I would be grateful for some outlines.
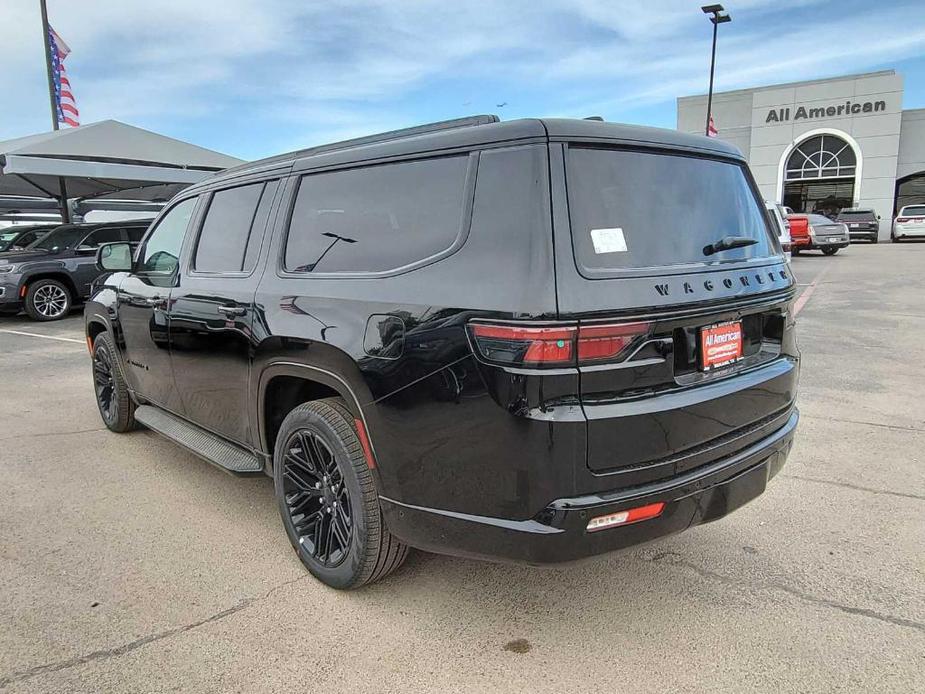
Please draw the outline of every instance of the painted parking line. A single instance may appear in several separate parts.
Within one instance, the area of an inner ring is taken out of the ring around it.
[[[81,344],[85,344],[85,341],[80,339],[46,335],[22,331],[6,329],[0,329],[0,333],[5,333],[37,338],[69,342]]]
[[[818,285],[828,272],[831,266],[825,267],[800,295],[794,305],[794,316],[798,315],[808,302],[813,293]]]

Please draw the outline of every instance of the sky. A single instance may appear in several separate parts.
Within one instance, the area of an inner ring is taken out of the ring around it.
[[[506,120],[521,117],[599,115],[610,121],[676,127],[676,97],[706,92],[712,27],[696,1],[662,0],[628,3],[617,0],[496,0],[492,2],[408,0],[47,0],[50,23],[73,50],[66,63],[83,123],[113,118],[248,160],[322,143],[464,115],[493,112]],[[716,91],[893,68],[905,76],[905,108],[925,108],[925,18],[922,1],[850,0],[730,0],[724,4],[734,21],[720,26],[716,73]],[[5,27],[0,75],[0,141],[51,129],[38,0],[0,0],[0,26]]]

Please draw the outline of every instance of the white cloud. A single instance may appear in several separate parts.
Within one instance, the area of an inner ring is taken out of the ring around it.
[[[124,0],[118,2],[49,0],[50,20],[74,50],[68,63],[84,122],[117,117],[175,135],[194,122],[199,129],[260,137],[269,148],[303,145],[457,114],[471,101],[473,110],[488,110],[506,97],[483,86],[531,95],[530,112],[584,115],[593,111],[614,118],[630,107],[673,100],[675,96],[704,91],[710,27],[695,1],[655,0],[630,5],[610,0],[522,0],[448,3],[444,0],[328,0],[322,3],[287,0]],[[727,0],[734,22],[723,26],[718,61],[718,88],[725,89],[853,71],[925,52],[925,32],[919,8],[818,0]],[[47,128],[47,98],[38,15],[35,0],[2,0],[0,26],[14,29],[4,32],[4,61],[0,71],[0,93],[15,96],[4,104],[0,139]],[[829,12],[808,22],[802,19],[827,7]],[[869,42],[840,38],[871,35]],[[523,106],[513,103],[506,112],[517,112]]]

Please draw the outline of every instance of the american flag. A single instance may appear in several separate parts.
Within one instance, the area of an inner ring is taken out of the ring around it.
[[[715,137],[718,135],[718,131],[715,126],[714,121],[712,113],[709,118],[708,133],[707,133],[709,137]]]
[[[71,49],[49,25],[48,41],[51,55],[57,117],[58,123],[74,127],[79,127],[79,113],[64,63],[65,58],[69,55]]]

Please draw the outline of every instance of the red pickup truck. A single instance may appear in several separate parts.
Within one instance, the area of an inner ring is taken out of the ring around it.
[[[840,249],[849,246],[849,237],[846,225],[832,220],[822,215],[797,213],[789,215],[792,250],[792,255],[797,255],[801,251],[819,249],[826,255],[834,255]]]

